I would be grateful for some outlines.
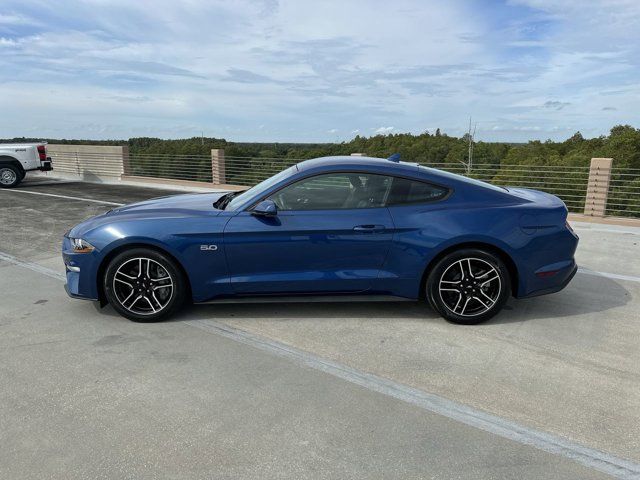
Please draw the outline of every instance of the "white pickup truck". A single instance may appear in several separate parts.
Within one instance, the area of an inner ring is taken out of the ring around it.
[[[51,158],[47,156],[46,143],[42,143],[4,144],[0,144],[0,188],[11,188],[17,186],[24,178],[28,171],[52,171],[52,163]]]

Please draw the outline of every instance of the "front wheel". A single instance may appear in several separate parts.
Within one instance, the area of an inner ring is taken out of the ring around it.
[[[21,171],[16,167],[12,165],[2,165],[0,168],[0,188],[12,188],[16,186],[21,182],[24,177]]]
[[[449,321],[460,324],[476,324],[490,319],[500,311],[511,294],[510,279],[508,270],[502,260],[492,253],[478,249],[465,249],[449,253],[437,263],[429,274],[426,286],[426,295],[431,306],[442,316]]]
[[[103,285],[105,296],[114,309],[123,316],[133,321],[144,322],[158,321],[167,318],[178,310],[184,302],[186,294],[186,280],[182,272],[173,260],[161,253],[154,250],[143,248],[135,248],[121,253],[112,259],[106,270],[103,281]]]

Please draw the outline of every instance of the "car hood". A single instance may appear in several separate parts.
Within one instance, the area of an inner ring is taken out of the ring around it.
[[[107,213],[109,215],[136,214],[145,212],[156,214],[161,212],[172,214],[189,214],[210,213],[215,210],[212,204],[227,192],[217,192],[215,193],[204,193],[175,195],[156,198],[116,208]]]
[[[152,199],[115,208],[103,214],[88,219],[74,227],[68,232],[68,236],[74,238],[79,237],[96,228],[107,224],[121,221],[144,220],[163,218],[177,218],[207,216],[215,216],[221,212],[213,207],[213,203],[227,192],[215,192],[217,193],[186,194],[163,197]]]

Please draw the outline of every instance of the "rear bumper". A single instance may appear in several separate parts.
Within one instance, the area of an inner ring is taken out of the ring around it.
[[[49,156],[46,161],[42,161],[40,167],[38,167],[38,170],[43,171],[51,171],[53,170],[51,158]]]
[[[578,268],[577,264],[572,259],[571,264],[559,271],[552,277],[554,282],[550,285],[547,285],[543,288],[532,291],[519,298],[529,298],[558,292],[564,289],[571,281],[577,272]],[[549,280],[547,277],[545,280]]]
[[[518,252],[516,259],[518,281],[517,298],[527,298],[557,292],[565,288],[574,276],[577,270],[575,255],[579,240],[579,238],[567,225],[556,229],[543,229],[534,235],[526,248]]]

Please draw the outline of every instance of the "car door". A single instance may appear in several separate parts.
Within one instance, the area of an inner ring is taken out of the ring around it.
[[[258,216],[250,210],[241,212],[229,220],[224,232],[225,249],[233,290],[237,293],[249,294],[276,293],[286,294],[323,293],[350,293],[364,291],[371,287],[387,255],[393,235],[393,223],[388,210],[383,206],[391,184],[391,177],[364,173],[335,172],[305,178],[283,188],[269,197],[279,209],[275,216]]]

